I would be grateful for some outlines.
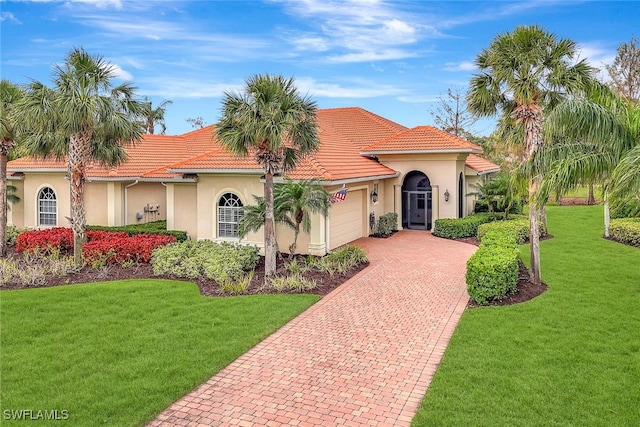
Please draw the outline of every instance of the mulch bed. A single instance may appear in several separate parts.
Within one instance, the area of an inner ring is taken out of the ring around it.
[[[193,280],[169,275],[154,275],[151,264],[141,263],[129,268],[123,268],[119,263],[98,269],[85,266],[79,271],[71,273],[65,276],[47,276],[44,283],[28,288],[57,286],[64,285],[130,279],[163,279],[189,281],[197,284],[202,295],[209,296],[229,296],[221,292],[217,283],[206,278],[202,278]],[[344,274],[336,273],[332,275],[318,271],[311,271],[304,274],[306,278],[314,280],[318,285],[315,289],[309,292],[321,296],[326,295],[369,265],[368,261]],[[280,292],[264,287],[264,258],[262,258],[255,270],[253,279],[246,294],[285,293],[295,293],[294,291],[288,292]],[[288,254],[277,259],[277,274],[284,275],[288,274],[283,265],[288,259]],[[19,289],[26,288],[21,283],[9,282],[1,288],[2,290]],[[22,254],[13,252],[11,248],[7,256],[20,259]]]
[[[201,295],[218,297],[229,296],[220,291],[219,286],[216,282],[203,278],[193,280],[167,275],[154,275],[150,264],[141,263],[129,268],[123,268],[119,263],[98,269],[85,266],[79,271],[71,273],[66,276],[48,276],[44,283],[31,287],[48,287],[84,283],[90,283],[115,280],[134,279],[162,279],[190,281],[198,285]],[[517,290],[514,294],[506,296],[502,301],[494,301],[488,305],[508,305],[523,302],[531,299],[546,291],[547,287],[545,284],[536,285],[529,281],[529,271],[521,262]],[[313,280],[318,284],[317,288],[309,292],[310,293],[322,296],[326,295],[367,267],[370,263],[365,263],[344,274],[330,274],[317,271],[312,271],[305,273],[305,277]],[[281,293],[272,289],[264,287],[264,260],[262,257],[255,271],[254,277],[246,294]],[[277,259],[277,275],[287,275],[284,264],[288,259],[288,255],[283,255]],[[2,290],[19,289],[25,289],[24,285],[14,282],[3,285]],[[479,245],[478,238],[472,237],[457,240],[470,244]],[[8,256],[18,258],[23,255],[10,250]],[[470,301],[467,307],[477,307],[477,304]],[[293,290],[287,293],[295,293]]]

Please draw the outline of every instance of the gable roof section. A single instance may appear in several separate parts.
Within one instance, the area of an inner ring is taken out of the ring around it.
[[[358,107],[349,107],[347,108],[339,108],[318,110],[317,119],[318,126],[322,129],[331,130],[342,135],[346,139],[359,148],[361,148],[396,135],[407,130],[406,127]]]
[[[479,175],[497,172],[501,169],[500,166],[492,162],[477,155],[473,154],[469,154],[466,160],[465,165],[474,171]]]
[[[360,155],[357,147],[352,144],[350,140],[330,128],[327,130],[319,128],[319,138],[321,142],[321,149],[317,152],[306,156],[295,169],[287,173],[287,176],[293,179],[313,179],[325,181],[330,181],[361,178],[366,177],[387,177],[395,176],[395,171],[381,164]],[[207,127],[210,140],[215,148],[198,156],[174,164],[167,167],[169,171],[176,173],[210,173],[214,172],[241,173],[262,173],[262,167],[257,163],[252,155],[241,157],[235,156],[224,149],[220,143],[215,137],[214,126]]]
[[[481,153],[483,149],[479,146],[456,136],[430,126],[419,126],[362,148],[361,154],[365,155],[388,154],[433,153],[454,152]]]

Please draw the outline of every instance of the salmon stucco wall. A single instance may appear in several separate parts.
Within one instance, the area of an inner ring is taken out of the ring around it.
[[[42,188],[49,187],[55,192],[57,209],[56,222],[56,226],[63,227],[68,227],[69,223],[66,217],[70,217],[70,197],[69,182],[65,177],[65,173],[33,173],[25,174],[24,179],[24,193],[22,197],[22,202],[24,203],[23,218],[23,223],[25,227],[32,228],[38,227],[37,211],[38,203],[38,194]]]
[[[433,212],[433,220],[440,218],[457,218],[458,214],[457,197],[464,196],[458,193],[458,180],[460,172],[464,173],[464,164],[467,153],[437,153],[435,154],[408,154],[378,155],[381,162],[400,173],[397,178],[386,180],[384,188],[385,196],[384,205],[385,211],[394,211],[398,213],[400,224],[402,215],[401,197],[402,185],[407,174],[413,171],[420,171],[428,177],[432,188]],[[444,192],[449,191],[449,201],[445,201]]]
[[[166,195],[166,188],[161,182],[136,182],[125,185],[124,196],[126,200],[125,213],[126,224],[138,224],[160,220],[166,220],[167,216]],[[151,207],[156,205],[158,210],[146,211],[145,207]]]
[[[198,230],[198,214],[197,183],[183,184],[178,183],[174,184],[168,184],[167,191],[167,229],[186,231],[190,238],[196,239]]]

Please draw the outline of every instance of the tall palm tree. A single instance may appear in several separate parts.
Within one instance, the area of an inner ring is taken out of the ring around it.
[[[134,87],[127,83],[115,85],[115,68],[101,57],[91,55],[81,48],[75,48],[66,56],[64,64],[54,66],[53,87],[49,88],[36,80],[31,83],[19,107],[23,127],[28,134],[25,143],[29,153],[38,156],[54,156],[67,159],[71,198],[71,215],[70,222],[74,237],[74,259],[77,266],[82,264],[82,246],[85,240],[86,218],[84,195],[86,168],[91,162],[114,166],[124,161],[127,157],[121,145],[133,143],[141,138],[143,131],[142,125],[133,118],[140,113],[140,103],[134,100]]]
[[[172,100],[164,100],[155,108],[153,108],[152,101],[148,97],[144,97],[144,101],[142,103],[142,110],[140,114],[144,120],[143,125],[147,133],[154,134],[156,124],[162,128],[160,134],[165,134],[166,131],[165,116],[167,106],[172,104]]]
[[[317,150],[319,144],[316,122],[316,103],[306,96],[301,96],[294,85],[294,79],[266,74],[254,76],[246,80],[246,86],[243,93],[226,92],[223,100],[222,117],[217,126],[217,136],[229,151],[240,156],[253,155],[257,163],[262,166],[264,173],[265,222],[264,226],[265,260],[265,277],[275,274],[277,253],[275,233],[273,182],[274,175],[281,175],[287,170],[292,169],[304,155]]]
[[[15,110],[17,104],[24,94],[22,89],[18,86],[3,78],[0,82],[0,131],[2,134],[2,139],[0,142],[0,256],[6,256],[6,236],[8,200],[7,165],[9,155],[14,146],[16,137],[17,121]]]
[[[297,241],[301,228],[305,232],[310,232],[311,226],[310,217],[312,213],[321,213],[327,215],[329,208],[329,200],[330,194],[323,188],[314,184],[312,181],[306,180],[295,182],[287,180],[285,184],[277,185],[274,191],[274,203],[276,210],[286,213],[287,220],[283,222],[290,226],[294,231],[294,239],[289,248],[291,256],[295,254],[297,246]]]
[[[592,70],[584,60],[575,62],[576,45],[573,41],[566,39],[559,40],[552,34],[537,26],[517,26],[513,32],[499,35],[493,40],[490,46],[479,54],[475,62],[480,72],[471,78],[467,101],[469,110],[479,116],[494,116],[500,114],[516,121],[524,130],[525,159],[531,158],[543,144],[542,127],[545,113],[553,108],[568,94],[581,92],[591,82]],[[539,215],[539,206],[530,202],[531,260],[531,280],[536,283],[540,283],[540,260],[538,227]],[[530,201],[533,201],[540,177],[531,177],[529,184]]]
[[[544,198],[553,190],[563,193],[579,185],[587,184],[596,180],[603,183],[605,237],[609,237],[610,211],[610,203],[616,208],[640,195],[640,107],[618,96],[603,85],[596,85],[590,93],[588,97],[568,100],[559,105],[548,117],[544,127],[545,134],[550,143],[539,152],[534,162],[536,168],[545,171],[538,199]]]

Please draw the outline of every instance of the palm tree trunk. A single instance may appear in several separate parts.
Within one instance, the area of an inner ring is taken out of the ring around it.
[[[273,175],[271,171],[267,171],[265,174],[264,194],[265,200],[265,216],[264,233],[265,255],[265,280],[276,272],[276,262],[277,250],[275,234],[274,208],[273,187]]]
[[[7,151],[4,145],[0,149],[0,256],[2,257],[6,256],[7,248],[6,241],[7,219],[7,174],[6,170],[7,166]]]
[[[537,206],[532,202],[537,188],[537,183],[535,178],[531,180],[529,192],[530,208],[529,212],[530,228],[530,267],[531,265],[530,274],[530,280],[532,283],[539,284],[541,283],[540,265],[540,252],[539,229],[539,211]]]
[[[608,238],[610,237],[610,207],[608,199],[608,194],[606,190],[605,189],[603,194],[604,204],[604,221],[605,233],[605,237]]]
[[[595,184],[591,183],[589,185],[588,197],[587,201],[587,205],[594,205],[595,203],[594,189],[594,185]]]
[[[73,232],[74,242],[74,262],[77,267],[83,265],[82,247],[85,241],[86,221],[86,211],[84,203],[84,192],[86,161],[89,157],[90,153],[91,131],[85,131],[71,136],[70,140],[68,160],[68,164],[70,179],[71,207],[71,213],[70,224]]]
[[[289,248],[290,252],[291,258],[293,257],[297,248],[297,240],[299,235],[300,227],[300,223],[296,223],[296,225],[294,229],[294,238],[292,243]]]

